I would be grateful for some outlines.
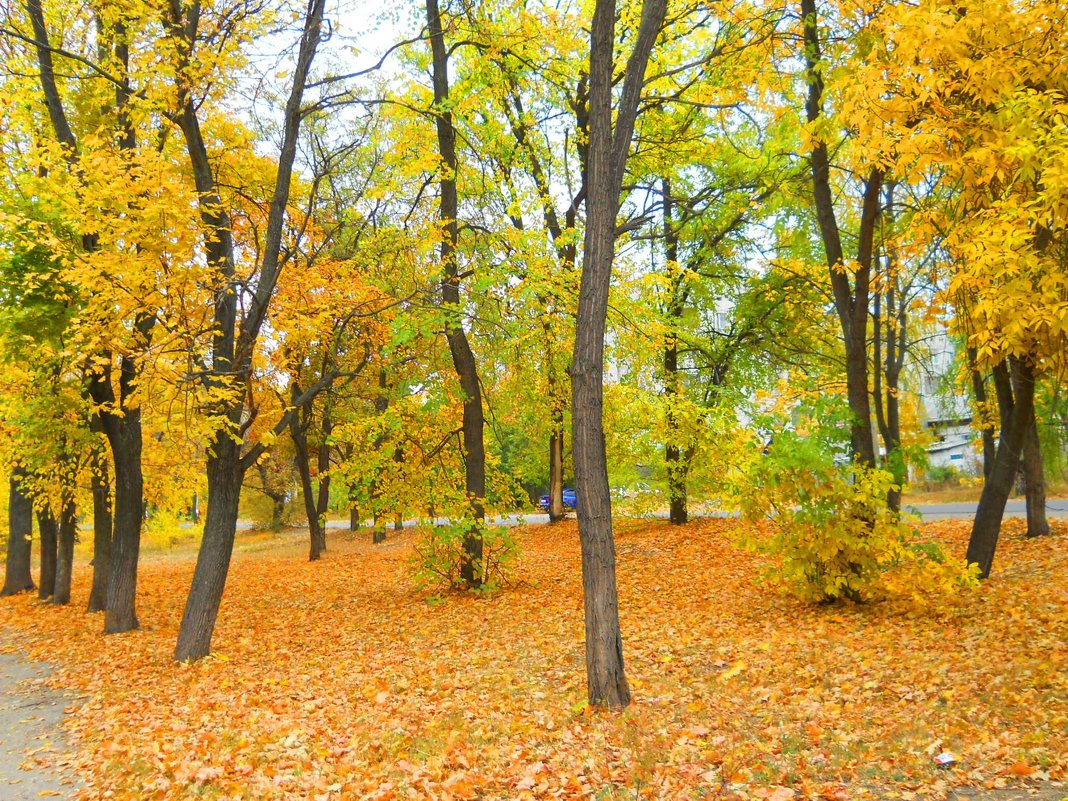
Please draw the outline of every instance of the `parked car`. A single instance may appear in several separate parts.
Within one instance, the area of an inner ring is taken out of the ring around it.
[[[575,489],[565,488],[562,491],[562,501],[565,509],[576,509],[577,503]],[[548,511],[550,504],[550,496],[547,494],[540,497],[539,505],[544,511]]]

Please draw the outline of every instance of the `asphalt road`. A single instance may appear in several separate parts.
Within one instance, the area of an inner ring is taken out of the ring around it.
[[[975,514],[976,503],[972,502],[951,503],[910,506],[906,503],[907,510],[917,513],[925,520],[956,519],[971,519]],[[541,513],[519,513],[494,517],[489,520],[491,525],[502,525],[543,524],[548,523],[548,515]],[[1047,502],[1047,517],[1057,519],[1068,519],[1068,500],[1055,499]],[[1011,500],[1007,503],[1005,517],[1023,517],[1026,513],[1024,500]],[[348,521],[333,520],[328,522],[328,529],[342,529],[348,527]],[[418,525],[420,521],[407,520],[403,522],[406,529]],[[434,525],[446,525],[450,521],[446,518],[438,518],[434,520]],[[664,518],[668,516],[666,510],[652,515],[657,518]],[[726,512],[707,516],[729,516]],[[242,524],[240,528],[250,528],[252,524]],[[693,514],[694,518],[702,514]]]

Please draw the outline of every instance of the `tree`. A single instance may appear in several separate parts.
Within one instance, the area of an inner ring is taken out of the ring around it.
[[[426,8],[432,59],[432,71],[435,109],[434,114],[438,148],[442,163],[439,174],[439,217],[441,225],[440,260],[442,269],[441,300],[445,321],[445,329],[453,364],[462,392],[463,414],[462,426],[465,481],[471,527],[464,539],[461,575],[468,587],[475,588],[481,586],[482,540],[481,529],[485,519],[486,467],[482,397],[476,360],[464,329],[460,295],[461,273],[457,258],[459,227],[458,215],[456,133],[450,108],[449,63],[441,14],[437,0],[427,0]]]
[[[608,299],[616,237],[616,223],[624,175],[648,61],[666,14],[666,0],[643,0],[640,23],[626,67],[623,88],[616,109],[614,125],[612,86],[615,42],[616,8],[614,0],[597,0],[591,30],[589,69],[589,139],[587,163],[586,225],[583,242],[583,261],[572,370],[572,406],[576,491],[582,557],[588,693],[590,704],[622,708],[630,703],[630,692],[624,671],[615,570],[615,552],[603,424],[604,349]]]
[[[197,81],[201,6],[172,4],[165,27],[176,58],[177,107],[173,113],[184,139],[199,198],[199,212],[204,231],[204,245],[208,262],[223,278],[215,299],[211,362],[205,371],[205,389],[213,398],[213,416],[219,426],[209,446],[206,469],[209,499],[204,532],[174,654],[179,662],[207,656],[224,589],[235,537],[240,489],[246,471],[268,447],[262,442],[242,453],[239,434],[247,428],[245,396],[239,382],[250,380],[253,357],[283,265],[282,236],[302,117],[304,93],[321,36],[324,7],[322,0],[310,0],[302,19],[302,30],[291,84],[284,111],[283,133],[258,274],[245,314],[238,319],[239,297],[233,285],[237,275],[233,220],[221,198],[219,182],[199,118],[204,109],[197,95]],[[294,408],[308,402],[321,389],[317,385],[295,400]],[[231,31],[225,29],[218,44],[225,44]],[[289,421],[283,417],[276,430],[283,431]],[[219,20],[230,24],[225,13]]]

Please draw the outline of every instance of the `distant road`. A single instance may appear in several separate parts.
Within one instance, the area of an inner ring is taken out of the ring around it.
[[[916,506],[910,505],[906,502],[905,506],[908,511],[919,513],[924,520],[959,519],[971,519],[974,515],[977,504],[973,502],[964,502],[920,505]],[[527,513],[506,515],[490,518],[490,524],[511,526],[527,524],[548,524],[548,515],[543,513]],[[1047,516],[1056,519],[1068,519],[1068,499],[1055,499],[1047,502]],[[1021,500],[1011,500],[1007,503],[1005,517],[1022,517],[1026,515],[1025,503]],[[329,529],[348,529],[348,520],[332,520],[327,523]],[[434,520],[434,525],[448,525],[448,518],[438,518]],[[241,529],[253,528],[253,523],[242,521],[237,525]],[[410,528],[415,526],[421,521],[406,520],[403,527]],[[651,516],[658,518],[667,518],[667,512],[658,512]],[[726,516],[721,513],[706,516]],[[694,514],[693,518],[707,515]],[[392,521],[387,528],[393,529]]]

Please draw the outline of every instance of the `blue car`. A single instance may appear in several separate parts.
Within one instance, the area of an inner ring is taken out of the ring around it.
[[[565,509],[576,509],[577,503],[575,489],[566,488],[562,490],[562,501]],[[550,496],[546,494],[540,497],[539,507],[548,512],[550,504]]]

